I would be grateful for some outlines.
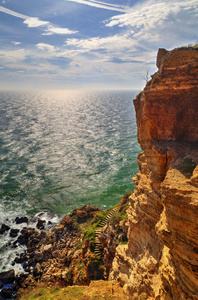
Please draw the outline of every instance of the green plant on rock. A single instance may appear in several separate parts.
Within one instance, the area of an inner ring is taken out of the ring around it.
[[[196,166],[196,163],[190,158],[185,158],[182,163],[179,167],[179,170],[182,172],[187,173],[191,175],[192,175],[193,172]]]
[[[88,228],[85,233],[86,240],[87,239],[90,241],[95,242],[95,228],[94,230],[93,226],[89,228]]]

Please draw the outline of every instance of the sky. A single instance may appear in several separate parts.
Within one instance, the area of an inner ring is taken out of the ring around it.
[[[146,74],[152,74],[157,71],[156,64],[156,57],[158,48],[165,48],[169,50],[178,47],[196,43],[198,39],[198,0],[149,0],[143,1],[129,0],[10,0],[0,0],[0,89],[19,89],[23,88],[50,89],[141,89],[145,84]]]

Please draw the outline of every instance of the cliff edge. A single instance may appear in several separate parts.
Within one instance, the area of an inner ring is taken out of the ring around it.
[[[180,48],[170,51],[159,49],[157,60],[158,70],[147,84],[143,92],[138,95],[134,101],[138,130],[138,140],[144,152],[138,155],[139,172],[134,179],[136,187],[135,192],[131,195],[128,216],[129,225],[128,234],[128,244],[118,246],[114,260],[110,279],[117,279],[123,287],[125,293],[132,299],[198,299],[198,158],[198,51],[193,48]]]

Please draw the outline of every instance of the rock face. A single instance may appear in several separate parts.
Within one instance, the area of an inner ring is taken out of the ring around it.
[[[128,210],[129,227],[128,232],[128,245],[118,245],[110,278],[119,280],[124,289],[125,293],[133,299],[198,299],[198,165],[198,50],[191,48],[181,48],[170,51],[160,49],[157,60],[158,71],[147,84],[144,90],[134,101],[136,112],[138,131],[138,140],[144,152],[138,155],[139,174],[134,179],[136,187],[135,191],[130,198],[130,206]]]

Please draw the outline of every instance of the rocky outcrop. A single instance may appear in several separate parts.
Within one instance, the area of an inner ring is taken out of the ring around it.
[[[25,227],[22,229],[14,242],[15,247],[22,245],[26,247],[26,250],[15,258],[12,265],[22,264],[25,273],[19,275],[15,275],[14,270],[0,273],[0,296],[5,298],[5,294],[11,298],[17,291],[17,299],[20,299],[26,290],[30,290],[41,285],[49,286],[54,285],[58,286],[79,285],[88,285],[93,280],[107,280],[118,243],[125,243],[127,239],[127,221],[126,210],[128,207],[128,199],[132,192],[125,194],[118,204],[113,208],[103,211],[96,207],[86,205],[76,209],[62,219],[57,226],[52,227],[50,231],[43,230],[43,226],[34,226],[37,228]],[[5,284],[11,282],[9,286]],[[42,221],[38,224],[43,225]]]
[[[198,170],[198,50],[191,48],[181,48],[170,51],[160,49],[157,60],[158,71],[147,84],[143,92],[138,95],[134,102],[136,112],[138,131],[138,140],[144,152],[138,155],[137,161],[139,166],[139,172],[134,179],[136,188],[130,199],[130,206],[128,210],[129,227],[128,232],[128,242],[127,246],[119,245],[117,249],[110,278],[119,280],[125,292],[132,299],[198,299]]]

